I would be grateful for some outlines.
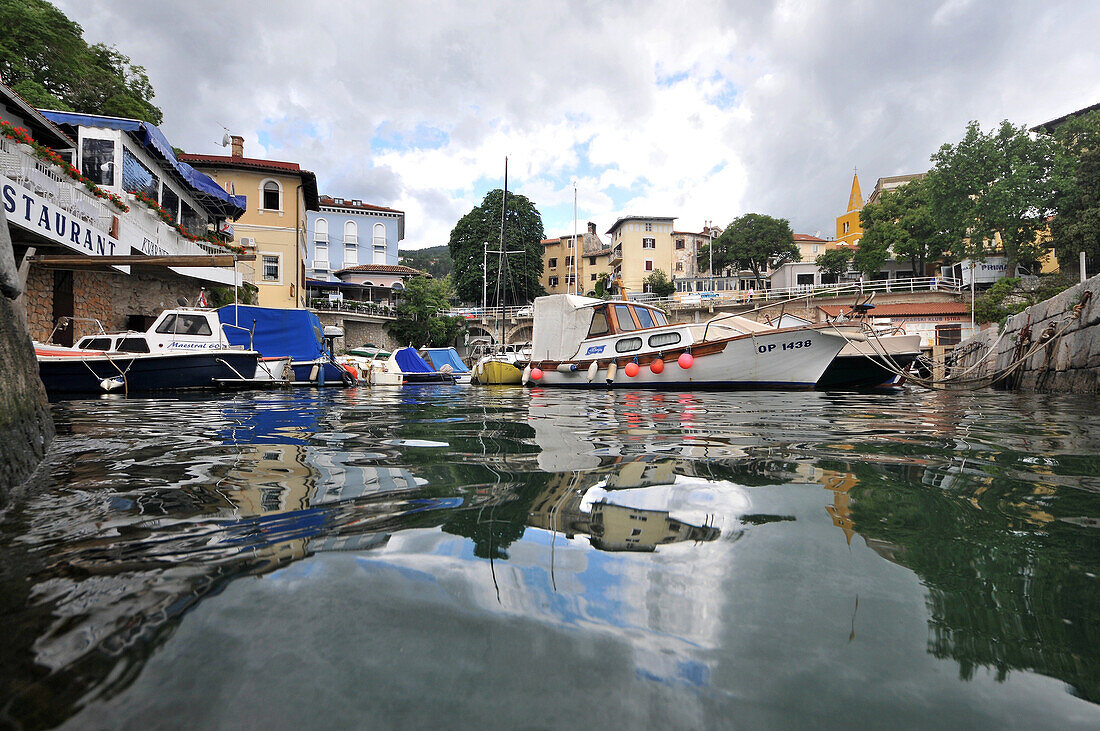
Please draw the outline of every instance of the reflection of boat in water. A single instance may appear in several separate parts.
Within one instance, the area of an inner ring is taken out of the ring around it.
[[[224,387],[230,384],[245,385],[257,376],[258,351],[247,347],[248,340],[234,346],[227,338],[216,311],[188,308],[163,311],[146,332],[102,333],[82,337],[73,348],[39,343],[34,344],[41,378],[48,393],[92,393],[119,390],[129,393],[165,390],[212,389]]]
[[[640,303],[602,300],[571,295],[551,295],[536,299],[532,353],[529,363],[532,377],[540,386],[563,386],[755,388],[812,388],[847,341],[845,336],[830,331],[831,326],[803,326],[777,329],[732,315],[720,315],[705,323],[670,324],[662,310]]]

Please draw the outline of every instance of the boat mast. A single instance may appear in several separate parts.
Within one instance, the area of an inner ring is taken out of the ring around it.
[[[573,238],[573,249],[572,264],[571,268],[574,282],[573,292],[580,296],[579,267],[579,258],[582,247],[578,245],[577,234],[577,192],[576,181],[574,181],[574,215]]]
[[[500,344],[503,351],[505,336],[504,307],[502,293],[506,294],[507,286],[507,251],[505,247],[505,228],[508,182],[508,159],[506,155],[505,163],[504,188],[502,194],[502,209],[499,248],[501,257],[498,269],[497,305],[501,308],[500,317]]]

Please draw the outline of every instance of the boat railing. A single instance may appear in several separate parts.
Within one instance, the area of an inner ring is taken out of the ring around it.
[[[59,318],[46,341],[48,343],[55,344],[54,337],[59,330],[63,330],[71,325],[82,322],[91,323],[95,325],[99,332],[93,334],[108,335],[99,319],[92,318],[68,316],[64,316]],[[74,333],[74,342],[76,341],[75,332]]]
[[[229,328],[242,331],[248,333],[249,339],[249,345],[248,350],[250,351],[254,350],[253,343],[255,328],[255,320],[253,320],[253,326],[251,329],[228,323],[221,323],[221,327],[223,328],[223,333],[225,328]]]

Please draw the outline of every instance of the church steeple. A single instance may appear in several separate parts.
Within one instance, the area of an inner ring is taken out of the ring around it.
[[[858,179],[858,172],[854,170],[852,186],[848,205],[847,212],[860,211],[863,206],[863,200]]]

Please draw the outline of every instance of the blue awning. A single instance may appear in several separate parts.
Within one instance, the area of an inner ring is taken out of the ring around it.
[[[137,120],[57,111],[42,111],[43,116],[56,124],[121,130],[127,132],[150,153],[166,162],[182,182],[189,187],[200,203],[215,210],[221,215],[235,219],[246,211],[246,196],[230,195],[215,181],[186,163],[177,160],[171,145],[160,130],[154,125]]]

